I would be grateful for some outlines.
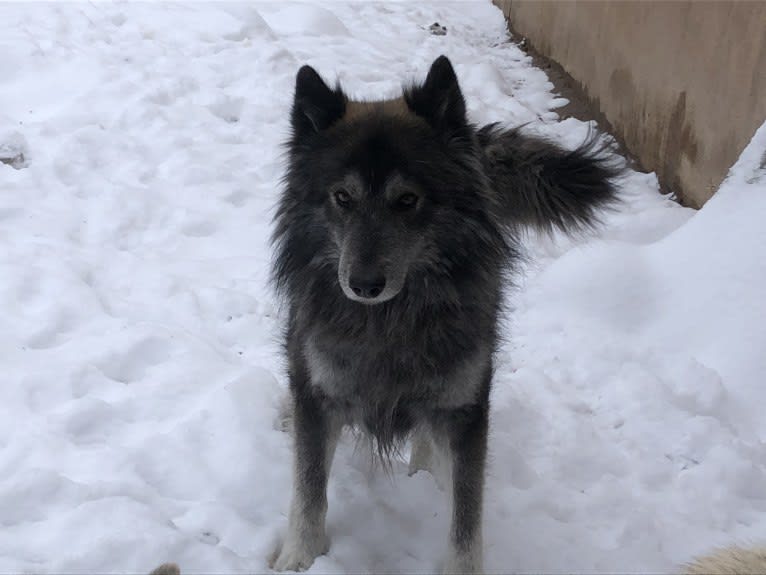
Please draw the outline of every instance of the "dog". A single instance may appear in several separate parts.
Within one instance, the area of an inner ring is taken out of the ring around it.
[[[149,575],[180,575],[180,570],[177,564],[173,563],[163,563],[152,571]]]
[[[716,550],[714,553],[696,559],[684,567],[683,574],[688,575],[766,575],[766,547],[762,546],[758,547],[746,548],[735,546],[730,546]]]
[[[284,187],[275,213],[273,279],[287,310],[285,342],[294,436],[294,482],[286,536],[269,563],[277,571],[306,569],[330,547],[325,531],[327,480],[341,428],[349,425],[369,436],[381,461],[388,461],[411,434],[422,432],[447,454],[451,465],[452,516],[445,573],[482,572],[481,525],[490,392],[504,285],[519,256],[518,239],[521,228],[575,230],[595,224],[598,211],[616,200],[614,179],[619,172],[593,137],[574,150],[494,124],[479,129],[468,121],[464,98],[451,62],[444,55],[434,61],[423,83],[406,86],[400,98],[377,101],[350,100],[339,85],[331,88],[310,65],[301,67],[296,77]]]

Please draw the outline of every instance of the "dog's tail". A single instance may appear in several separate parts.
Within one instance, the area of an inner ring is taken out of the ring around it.
[[[493,123],[480,129],[478,136],[484,157],[485,169],[500,200],[503,219],[513,225],[530,226],[549,233],[554,227],[567,232],[591,227],[598,221],[596,211],[616,202],[614,181],[621,173],[613,155],[608,155],[604,145],[600,143],[597,134],[591,134],[582,145],[571,151],[545,139],[524,134],[518,129],[504,129]]]

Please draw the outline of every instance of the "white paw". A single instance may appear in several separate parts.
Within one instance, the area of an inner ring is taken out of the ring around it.
[[[285,392],[280,399],[278,405],[277,416],[274,422],[274,428],[279,431],[286,432],[292,434],[293,430],[293,407],[292,398],[288,392]]]
[[[481,555],[475,551],[464,553],[457,553],[453,551],[449,555],[444,565],[443,573],[446,575],[475,574],[483,573],[483,564]]]
[[[431,434],[423,430],[418,430],[413,438],[408,471],[408,476],[413,476],[419,471],[426,471],[430,473],[436,482],[438,487],[442,492],[449,484],[450,478],[449,461],[445,456],[444,449],[439,443],[435,442]]]
[[[415,433],[412,442],[411,454],[409,464],[408,475],[411,476],[421,470],[432,473],[433,469],[433,445],[428,433],[424,430],[419,430]]]
[[[329,548],[329,541],[326,536],[319,538],[312,538],[311,542],[288,536],[282,546],[275,555],[270,563],[272,569],[279,572],[286,571],[303,571],[308,569],[313,563],[316,557],[326,553]]]

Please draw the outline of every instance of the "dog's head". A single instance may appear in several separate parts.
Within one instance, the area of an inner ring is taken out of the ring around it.
[[[338,284],[347,298],[367,304],[383,303],[397,296],[413,274],[451,263],[439,255],[444,251],[444,243],[454,242],[465,217],[482,202],[471,189],[483,189],[483,175],[478,164],[472,127],[467,122],[465,104],[453,67],[446,56],[435,60],[423,84],[406,88],[399,99],[367,102],[350,101],[339,86],[331,89],[313,68],[304,65],[297,74],[291,120],[293,133],[290,143],[290,166],[287,179],[294,211],[311,209],[312,216],[304,219],[304,238],[318,237],[318,229],[327,230],[327,245],[315,245],[323,261],[332,260],[337,268]],[[451,246],[453,258],[461,247]]]

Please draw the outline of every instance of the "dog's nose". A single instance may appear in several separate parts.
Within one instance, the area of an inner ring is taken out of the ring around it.
[[[353,276],[349,278],[349,286],[354,293],[359,297],[367,299],[373,299],[377,297],[382,293],[386,283],[385,277],[378,274],[372,274],[361,276]]]

